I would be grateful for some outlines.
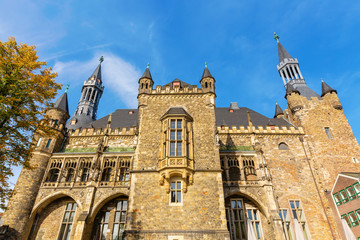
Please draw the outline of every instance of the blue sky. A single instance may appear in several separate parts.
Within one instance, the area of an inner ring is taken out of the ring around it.
[[[345,113],[358,140],[360,136],[360,80],[360,2],[356,1],[232,1],[228,0],[220,1],[95,1],[5,1],[0,1],[3,10],[0,16],[0,40],[5,41],[11,36],[16,37],[17,41],[35,45],[41,60],[46,61],[58,74],[57,81],[65,85],[70,84],[69,95],[70,113],[72,115],[79,99],[82,84],[97,66],[100,55],[104,56],[102,67],[105,89],[97,114],[99,118],[108,114],[118,108],[137,108],[137,82],[149,62],[155,85],[163,85],[177,78],[192,84],[199,84],[205,61],[216,80],[217,107],[227,107],[232,102],[238,102],[240,106],[248,107],[269,117],[273,117],[276,100],[282,108],[286,108],[283,84],[276,67],[278,63],[277,46],[273,36],[274,31],[278,33],[281,42],[292,56],[298,58],[302,73],[309,87],[320,94],[322,77],[332,88],[337,89]]]

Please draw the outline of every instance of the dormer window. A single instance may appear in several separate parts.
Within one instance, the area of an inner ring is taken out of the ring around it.
[[[173,82],[173,88],[180,88],[181,85],[180,82],[176,81],[177,82]]]

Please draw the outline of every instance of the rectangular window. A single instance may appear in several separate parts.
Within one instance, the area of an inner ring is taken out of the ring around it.
[[[358,226],[359,224],[359,222],[354,212],[354,211],[351,212],[350,213],[349,211],[348,216],[352,224],[352,226]]]
[[[346,219],[345,220],[350,228],[351,228],[351,224],[349,219],[347,215],[345,214],[341,216],[342,219]]]
[[[305,217],[300,200],[290,200],[290,205],[293,217],[293,218],[298,220],[300,225],[302,228],[305,239],[309,239],[308,235],[309,236],[306,224],[306,220]]]
[[[180,119],[176,119],[178,120],[170,120],[170,129],[171,127],[170,136],[170,156],[183,156],[183,152],[182,147],[183,142],[182,139],[183,139],[182,134],[182,120]]]
[[[330,129],[328,128],[330,127],[325,127],[325,131],[329,139],[333,139],[333,137]]]
[[[244,205],[242,199],[231,199],[230,204],[231,202],[230,209],[227,209],[227,219],[228,221],[231,238],[232,239],[246,239],[246,227],[245,210]]]
[[[285,235],[286,240],[291,240],[293,239],[291,231],[290,216],[289,218],[288,210],[286,209],[280,209],[279,212],[280,217],[282,221],[283,230]]]
[[[46,149],[49,149],[50,145],[51,145],[52,139],[49,139],[46,145]]]
[[[170,203],[173,204],[177,204],[182,203],[182,181],[180,180],[173,180],[171,181],[170,192]]]
[[[59,234],[58,240],[69,240],[72,227],[72,223],[74,219],[76,209],[77,205],[76,203],[68,203],[66,206],[66,207]]]
[[[353,189],[354,189],[357,196],[360,197],[360,183],[358,182],[354,184],[353,185]]]
[[[343,203],[345,203],[349,201],[348,196],[345,190],[342,190],[339,192]]]
[[[350,186],[346,188],[347,193],[351,201],[352,200],[356,198],[356,195],[354,189],[353,190],[352,186]]]
[[[334,195],[333,193],[333,197],[337,206],[341,205],[342,203],[339,193],[335,193]]]
[[[127,202],[126,200],[121,200],[123,201],[119,201],[116,206],[115,214],[113,226],[113,230],[112,239],[123,239],[123,234],[125,226],[126,220]]]
[[[262,233],[261,227],[260,218],[258,209],[251,208],[247,208],[247,216],[249,219],[254,228],[257,239],[261,239],[261,231]]]
[[[355,211],[355,215],[357,216],[359,223],[360,221],[360,209],[358,209]]]

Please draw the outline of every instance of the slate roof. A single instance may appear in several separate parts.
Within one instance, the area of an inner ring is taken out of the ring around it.
[[[265,127],[271,125],[280,126],[278,127],[284,126],[288,127],[292,125],[283,118],[279,118],[273,119],[274,118],[269,118],[257,112],[245,107],[241,107],[238,109],[234,109],[231,113],[229,108],[215,108],[216,122],[217,126],[225,125],[230,126],[241,126],[248,127],[249,123],[247,112],[249,112],[252,124],[255,126],[261,126]]]
[[[291,56],[282,45],[279,41],[278,44],[278,49],[279,63],[283,61],[286,58],[292,58]]]
[[[274,118],[276,118],[278,115],[283,114],[283,110],[281,108],[278,103],[276,103],[275,112]]]
[[[321,96],[322,98],[325,94],[333,92],[337,93],[337,91],[332,88],[327,84],[323,81],[322,82],[322,92]]]
[[[177,79],[175,79],[171,82],[165,85],[161,86],[161,89],[165,89],[168,86],[170,86],[170,89],[173,89],[173,82],[180,82],[180,88],[188,87],[190,89],[194,88],[192,87],[197,85],[193,85],[192,85],[180,80],[176,78]]]
[[[234,111],[230,113],[230,108],[215,108],[216,120],[216,125],[219,126],[223,125],[230,126],[242,126],[247,127],[249,122],[247,113],[248,111],[253,125],[256,126],[261,126],[265,127],[271,125],[282,127],[283,126],[290,127],[288,126],[294,126],[282,118],[269,118],[257,112],[245,107],[241,107],[238,109],[231,109]],[[132,127],[137,126],[138,122],[138,109],[118,109],[112,113],[111,124],[111,128],[126,128],[128,129]],[[87,128],[104,128],[107,126],[109,115],[108,115],[100,119],[92,122],[84,127]],[[190,116],[183,108],[179,107],[175,107],[169,109],[166,114],[185,114]],[[130,110],[134,113],[129,114]]]
[[[146,68],[146,69],[143,74],[141,78],[139,79],[143,78],[147,78],[152,79],[152,78],[149,68]]]
[[[129,129],[131,127],[137,126],[138,122],[138,109],[117,109],[116,111],[112,113],[111,122],[110,127],[114,129],[115,128],[121,128],[119,129],[125,128]],[[107,125],[109,117],[109,115],[92,122],[84,127],[86,128],[94,128],[96,129],[101,128],[105,128]],[[132,114],[129,113],[132,112]]]
[[[102,80],[101,75],[101,63],[99,63],[99,64],[96,69],[95,69],[93,73],[89,78],[90,80],[94,75],[96,80],[97,80],[99,79],[101,84]]]
[[[68,114],[69,114],[68,103],[67,97],[67,93],[65,91],[56,101],[54,104],[54,108],[56,108],[64,111]]]
[[[207,66],[206,66],[203,73],[202,78],[206,78],[207,77],[213,78],[213,77],[210,72]]]

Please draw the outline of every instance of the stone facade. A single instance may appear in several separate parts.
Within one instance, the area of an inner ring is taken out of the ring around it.
[[[352,159],[360,159],[360,149],[344,114],[335,90],[326,88],[321,97],[308,89],[301,75],[297,60],[291,61],[289,54],[279,45],[279,55],[287,57],[278,67],[285,84],[288,105],[284,113],[277,105],[275,118],[268,118],[247,108],[240,108],[234,103],[228,108],[216,108],[215,81],[206,66],[200,82],[201,87],[188,84],[177,79],[166,85],[153,87],[154,83],[148,67],[139,81],[138,110],[118,110],[103,118],[81,126],[64,127],[70,115],[59,105],[49,110],[42,124],[54,130],[54,134],[45,138],[38,131],[33,138],[37,143],[30,162],[34,169],[23,169],[3,218],[14,239],[154,239],[165,240],[226,239],[230,240],[247,239],[247,230],[251,224],[258,239],[295,239],[294,224],[299,223],[307,239],[343,239],[340,221],[328,193],[335,181],[337,174],[344,171],[359,171],[359,164]]]

